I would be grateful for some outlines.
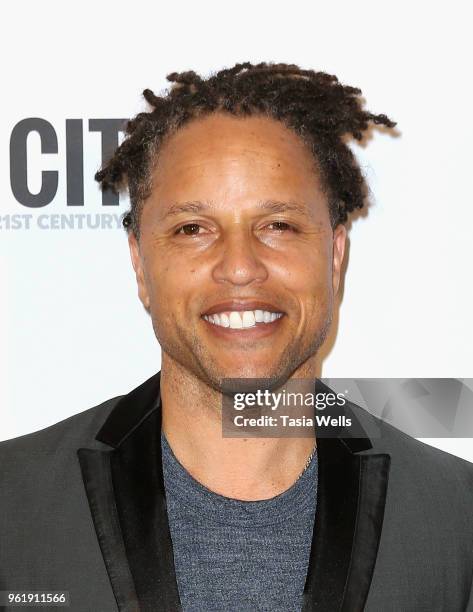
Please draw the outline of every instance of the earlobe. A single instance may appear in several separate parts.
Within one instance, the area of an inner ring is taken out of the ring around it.
[[[138,293],[140,300],[147,311],[149,311],[150,306],[150,302],[145,280],[142,258],[138,241],[132,231],[129,232],[128,239],[131,259],[136,278],[138,289]]]
[[[334,229],[333,236],[333,253],[332,278],[334,294],[337,294],[340,284],[342,267],[345,249],[347,235],[346,228],[342,223]]]

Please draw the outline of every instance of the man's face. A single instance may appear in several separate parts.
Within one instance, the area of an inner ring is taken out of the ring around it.
[[[300,375],[313,360],[331,322],[334,295],[338,289],[346,234],[343,225],[332,231],[326,198],[315,170],[312,156],[300,138],[278,121],[263,117],[238,118],[219,113],[190,122],[169,138],[161,150],[153,176],[153,191],[142,208],[140,243],[130,234],[129,242],[141,300],[151,314],[154,330],[163,352],[163,363],[168,356],[211,387],[221,390],[221,378],[273,378],[282,384],[291,376]]]

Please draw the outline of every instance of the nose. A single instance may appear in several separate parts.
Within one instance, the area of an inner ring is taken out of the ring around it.
[[[223,237],[221,242],[218,260],[213,268],[212,273],[213,279],[220,283],[225,282],[240,286],[245,286],[255,282],[262,282],[268,278],[268,271],[266,267],[257,252],[258,246],[248,229],[241,227],[237,227],[227,231]]]

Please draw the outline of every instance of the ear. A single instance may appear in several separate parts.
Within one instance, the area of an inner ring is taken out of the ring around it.
[[[333,249],[332,282],[334,295],[336,295],[339,289],[341,277],[341,273],[345,249],[347,233],[346,228],[343,224],[339,224],[334,230],[333,235]]]
[[[143,260],[140,251],[139,243],[134,234],[131,230],[128,236],[128,242],[130,250],[130,254],[132,263],[135,273],[138,289],[139,298],[145,308],[149,313],[150,301],[145,279]]]

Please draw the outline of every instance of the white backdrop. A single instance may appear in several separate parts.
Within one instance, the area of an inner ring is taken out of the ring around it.
[[[190,69],[205,73],[245,60],[288,62],[336,74],[342,82],[362,89],[369,111],[386,114],[398,122],[399,138],[376,132],[366,148],[354,147],[370,183],[374,204],[366,218],[358,219],[351,230],[349,263],[335,344],[324,362],[324,377],[473,377],[473,359],[471,251],[472,244],[471,145],[471,41],[467,2],[414,3],[344,2],[258,2],[218,3],[213,1],[164,3],[103,1],[94,3],[32,2],[18,1],[3,9],[0,41],[2,57],[0,264],[2,298],[0,302],[1,440],[37,430],[133,388],[160,368],[160,352],[149,320],[137,298],[125,233],[116,227],[108,229],[43,229],[37,225],[41,214],[49,225],[54,215],[120,214],[128,206],[103,207],[93,176],[100,163],[100,133],[88,131],[88,119],[131,117],[145,107],[140,93],[146,87],[159,91],[167,86],[166,73]],[[47,119],[57,135],[58,154],[41,154],[39,137],[34,131],[28,138],[28,187],[33,194],[40,189],[42,170],[58,170],[58,190],[52,202],[43,208],[26,208],[15,199],[10,184],[9,142],[14,125],[28,117]],[[83,119],[85,206],[67,206],[65,119]],[[473,461],[470,439],[431,442]],[[22,227],[12,230],[13,215],[21,215]],[[29,230],[24,216],[31,215]]]

